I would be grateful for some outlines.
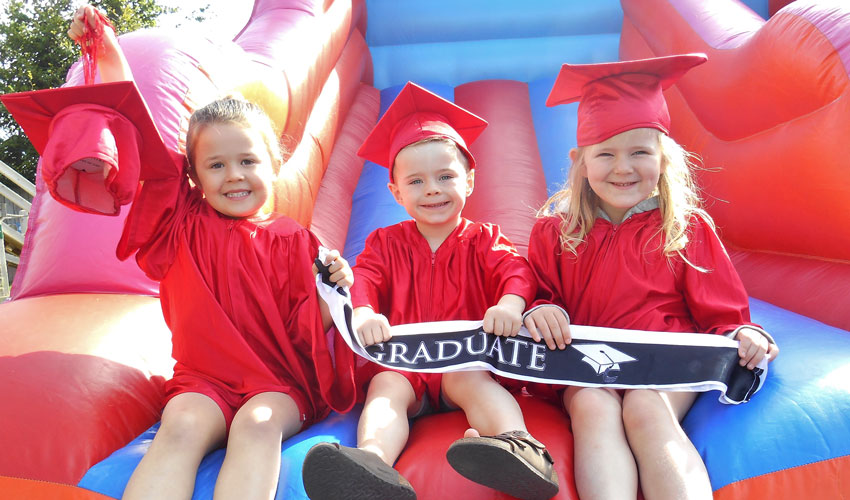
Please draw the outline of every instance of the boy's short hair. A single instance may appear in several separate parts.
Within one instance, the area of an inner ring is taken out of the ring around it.
[[[434,142],[438,142],[448,144],[454,147],[454,149],[458,152],[467,173],[472,170],[471,162],[463,148],[459,147],[457,143],[450,138],[442,136],[430,136],[405,146],[402,150],[419,145]],[[390,167],[391,173],[391,178],[395,165],[395,159]]]

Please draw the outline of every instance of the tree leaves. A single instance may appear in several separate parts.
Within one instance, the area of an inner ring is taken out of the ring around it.
[[[64,83],[69,68],[80,56],[79,48],[67,37],[71,17],[78,3],[76,0],[10,0],[0,16],[0,94],[58,87]],[[157,0],[101,0],[90,2],[103,11],[112,22],[119,34],[143,28],[155,26],[160,15],[173,12],[176,8],[160,5]],[[23,132],[3,106],[0,110],[0,159],[34,182],[38,156]]]

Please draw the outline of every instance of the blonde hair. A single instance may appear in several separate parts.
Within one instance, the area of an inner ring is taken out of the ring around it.
[[[218,124],[236,124],[246,128],[253,128],[258,130],[263,138],[274,164],[274,173],[277,174],[283,162],[283,151],[281,147],[279,137],[269,116],[257,105],[251,102],[230,96],[214,101],[197,110],[191,115],[187,132],[185,148],[190,170],[194,168],[195,143],[198,135],[207,126]]]
[[[671,138],[659,131],[658,137],[662,168],[657,187],[653,194],[658,196],[662,224],[659,230],[663,235],[663,254],[669,258],[676,254],[690,265],[701,271],[707,271],[687,261],[682,252],[689,240],[688,226],[694,216],[701,218],[714,230],[713,220],[702,207],[698,189],[692,177],[692,169],[697,168],[698,158],[685,150]],[[579,147],[564,187],[549,198],[537,214],[538,217],[556,215],[560,217],[560,241],[563,249],[576,255],[578,246],[583,242],[593,226],[600,203],[599,197],[593,192],[587,179],[582,175],[584,158],[588,147]]]

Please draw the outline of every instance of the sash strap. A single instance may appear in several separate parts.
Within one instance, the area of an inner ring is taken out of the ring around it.
[[[316,280],[319,293],[328,305],[337,330],[355,353],[371,361],[392,369],[417,372],[444,372],[485,369],[501,376],[525,381],[579,386],[702,392],[718,389],[720,402],[731,405],[747,402],[761,387],[767,374],[767,361],[763,360],[753,371],[739,365],[738,342],[721,335],[639,331],[575,325],[569,325],[573,341],[563,350],[549,350],[544,343],[535,342],[523,326],[516,337],[502,337],[482,332],[482,321],[447,321],[391,326],[392,339],[365,348],[352,328],[352,305],[348,290],[331,284],[321,251],[316,263],[320,270]]]

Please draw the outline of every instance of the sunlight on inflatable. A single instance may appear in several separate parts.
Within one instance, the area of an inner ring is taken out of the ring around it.
[[[836,389],[850,394],[850,364],[846,364],[841,366],[827,374],[819,381],[818,386],[822,388]]]
[[[98,325],[109,333],[102,337],[91,354],[115,361],[139,370],[147,375],[160,375],[170,377],[173,371],[173,358],[161,356],[161,352],[171,352],[171,343],[170,332],[164,322],[159,300],[146,300],[138,305],[129,307],[114,324]]]
[[[341,85],[337,69],[334,69],[329,75],[322,92],[321,92],[316,101],[307,124],[307,130],[318,132],[316,125],[312,122],[317,121],[323,125],[326,121],[325,117],[340,117],[340,101]],[[334,119],[333,123],[337,122]]]

